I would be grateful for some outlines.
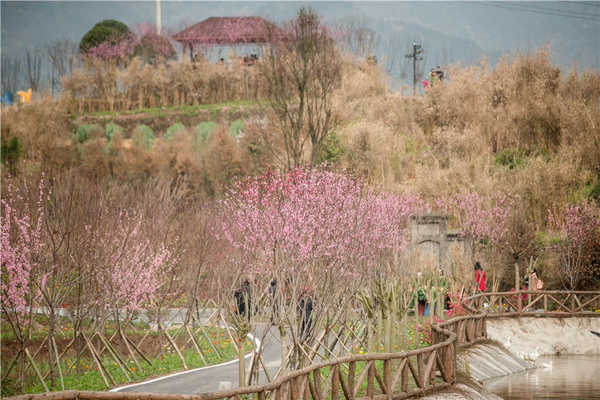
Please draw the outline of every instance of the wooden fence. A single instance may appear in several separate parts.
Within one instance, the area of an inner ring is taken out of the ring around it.
[[[324,399],[339,400],[342,395],[347,400],[371,400],[401,399],[452,386],[456,376],[456,350],[460,347],[470,345],[487,337],[486,320],[491,317],[562,316],[587,316],[600,317],[598,310],[600,303],[600,292],[531,291],[482,293],[465,299],[466,307],[476,314],[457,317],[432,325],[431,346],[406,352],[357,354],[329,360],[287,373],[266,384],[219,391],[198,395],[184,395],[153,393],[76,391],[66,391],[15,396],[10,400],[72,400],[83,399],[116,400],[238,400],[255,396],[259,400],[295,400]]]
[[[528,290],[520,291],[489,293],[480,293],[465,299],[466,307],[473,312],[486,312],[489,318],[504,317],[523,317],[532,316],[555,317],[584,317],[589,316],[598,317],[600,309],[600,291],[549,291]]]

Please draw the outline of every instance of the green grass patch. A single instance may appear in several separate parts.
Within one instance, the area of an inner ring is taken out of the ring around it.
[[[102,361],[118,385],[131,383],[170,373],[184,369],[183,363],[176,351],[169,345],[167,339],[163,337],[163,351],[156,357],[151,358],[152,365],[147,364],[140,356],[136,356],[141,367],[138,368],[132,358],[124,356],[122,358],[126,366],[119,365],[118,361],[109,356],[106,351],[102,355]],[[191,342],[179,348],[189,369],[212,365],[236,358],[238,354],[237,348],[223,329],[206,328],[209,338],[197,335],[197,339],[206,363]],[[90,390],[99,391],[107,388],[97,365],[91,357],[83,357],[80,366],[80,376],[77,377],[74,357],[64,357],[61,361],[65,390]],[[40,393],[44,391],[43,387],[30,367],[25,380],[25,393]],[[2,396],[18,394],[10,387],[10,383],[16,381],[19,374],[18,366],[13,369],[8,380],[2,383]],[[56,385],[52,386],[49,377],[46,381],[46,385],[53,391],[63,390],[57,373]],[[48,361],[35,363],[44,376],[49,369]],[[178,342],[183,342],[190,338],[182,330],[179,334]],[[254,343],[247,340],[244,344],[246,353],[252,349]],[[220,356],[209,343],[210,339],[213,346],[219,349]],[[109,335],[112,324],[105,331],[105,336]],[[9,360],[3,361],[1,366],[5,369]],[[173,336],[177,329],[173,328],[168,331]],[[154,330],[150,335],[159,335]],[[110,378],[106,377],[110,385]]]

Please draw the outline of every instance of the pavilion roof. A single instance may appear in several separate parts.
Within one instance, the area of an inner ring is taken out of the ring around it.
[[[172,36],[172,39],[185,45],[196,44],[233,44],[256,43],[263,43],[268,41],[268,29],[275,29],[275,35],[279,35],[283,32],[278,28],[261,17],[255,16],[250,17],[211,17],[203,21],[185,29],[177,33]]]

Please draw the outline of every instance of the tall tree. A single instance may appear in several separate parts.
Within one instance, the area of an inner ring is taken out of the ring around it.
[[[341,72],[341,61],[339,52],[333,39],[334,32],[323,23],[321,18],[313,9],[301,8],[295,18],[285,23],[280,30],[270,24],[264,25],[267,31],[268,45],[264,52],[265,60],[260,65],[265,82],[274,124],[280,131],[285,145],[285,162],[289,170],[308,161],[313,166],[317,164],[317,158],[326,138],[337,127],[333,112],[332,97],[340,82]],[[306,155],[310,144],[310,156]]]

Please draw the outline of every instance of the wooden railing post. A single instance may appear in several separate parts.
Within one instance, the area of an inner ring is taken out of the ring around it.
[[[334,364],[336,365],[332,366],[332,371],[329,373],[333,373],[331,388],[331,399],[334,400],[339,400],[339,393],[340,383],[339,378],[340,380],[339,371],[339,364]]]
[[[388,397],[388,400],[392,398],[393,389],[391,386],[391,361],[390,359],[386,359],[385,361],[384,359],[383,372],[383,379],[384,385],[386,389]]]
[[[419,380],[423,383],[423,386],[425,386],[424,373],[423,353],[419,353],[417,356],[417,368]]]
[[[367,378],[367,397],[371,398],[372,400],[374,393],[374,387],[375,373],[374,369],[376,368],[375,361],[371,361],[367,363],[368,369],[369,367]]]
[[[349,363],[348,374],[348,389],[352,398],[349,400],[353,400],[354,396],[355,388],[355,377],[356,365],[356,361],[352,361]]]

